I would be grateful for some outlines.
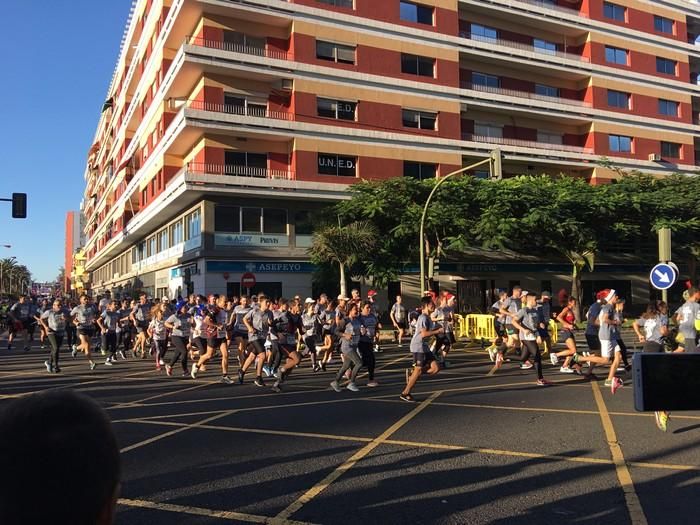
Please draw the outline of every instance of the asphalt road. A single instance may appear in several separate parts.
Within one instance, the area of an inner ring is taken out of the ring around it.
[[[123,524],[216,524],[220,523],[419,524],[698,524],[696,507],[700,492],[700,413],[673,414],[667,434],[657,430],[652,415],[633,412],[631,385],[613,395],[603,384],[561,374],[547,363],[544,375],[555,384],[537,388],[534,371],[522,371],[509,362],[494,377],[485,376],[491,365],[483,350],[459,348],[450,355],[451,366],[436,377],[421,379],[415,392],[415,405],[398,400],[409,358],[406,348],[387,347],[378,357],[378,388],[366,388],[367,377],[359,379],[360,393],[334,393],[328,386],[332,373],[312,373],[307,362],[289,378],[281,395],[253,385],[250,377],[243,386],[218,384],[217,363],[195,380],[156,373],[151,361],[129,360],[90,372],[85,361],[64,352],[61,375],[49,375],[42,366],[47,352],[35,345],[30,352],[10,351],[0,343],[0,408],[14,398],[50,388],[74,388],[96,398],[110,414],[122,451],[124,477],[117,522]]]

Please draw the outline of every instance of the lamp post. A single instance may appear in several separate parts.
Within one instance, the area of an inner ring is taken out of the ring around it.
[[[490,177],[494,179],[500,179],[502,176],[501,153],[498,149],[492,151],[488,158],[452,172],[441,178],[437,182],[430,193],[425,203],[420,222],[419,244],[420,262],[420,276],[421,296],[426,289],[425,262],[425,248],[424,225],[428,209],[432,199],[437,190],[445,181],[454,176],[459,175],[467,171],[488,163],[490,172]]]

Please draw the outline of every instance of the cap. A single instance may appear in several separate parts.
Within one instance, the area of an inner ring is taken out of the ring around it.
[[[371,289],[367,292],[367,296],[370,297],[372,297],[376,295],[378,295],[377,294],[376,290]]]
[[[616,292],[614,289],[610,289],[605,297],[605,301],[609,303],[616,294]]]
[[[526,290],[522,290],[521,295],[521,297],[526,297],[527,295],[531,295],[529,294],[531,293]]]
[[[349,300],[349,298],[342,294],[340,294],[337,296],[337,300],[345,300],[345,301]]]
[[[187,301],[183,300],[181,301],[179,301],[176,305],[176,310],[178,313],[183,306],[188,306],[188,305]]]
[[[598,292],[597,291],[596,298],[598,300],[604,300],[607,295],[609,291],[609,289],[605,289]]]
[[[306,304],[311,304],[315,303],[314,299],[310,297],[307,297],[304,302]]]
[[[541,293],[541,297],[544,297],[551,298],[551,292],[547,291],[542,291]]]

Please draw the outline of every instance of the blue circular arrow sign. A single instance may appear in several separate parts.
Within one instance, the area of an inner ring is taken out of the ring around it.
[[[668,263],[659,263],[653,267],[650,273],[650,281],[653,287],[659,290],[666,290],[672,287],[678,278],[678,274],[675,265]]]

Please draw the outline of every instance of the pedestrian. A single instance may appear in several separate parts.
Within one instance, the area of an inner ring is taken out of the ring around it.
[[[349,306],[342,330],[338,335],[340,339],[340,348],[343,358],[343,364],[336,375],[335,379],[330,384],[331,388],[337,392],[341,391],[339,383],[340,379],[345,375],[346,371],[351,370],[349,381],[346,388],[351,391],[356,392],[360,390],[356,385],[356,378],[359,371],[362,366],[362,360],[358,352],[358,348],[361,332],[361,323],[359,319],[359,306],[353,301]]]
[[[60,299],[53,300],[52,308],[45,310],[42,314],[39,321],[46,333],[51,349],[50,359],[44,363],[49,373],[60,373],[59,360],[60,350],[67,326],[70,324],[70,312],[63,305]]]

